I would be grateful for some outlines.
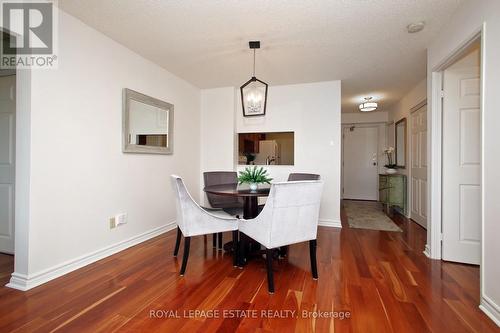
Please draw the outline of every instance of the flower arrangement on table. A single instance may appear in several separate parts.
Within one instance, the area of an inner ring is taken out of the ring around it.
[[[252,167],[246,167],[244,171],[239,172],[238,180],[239,184],[248,183],[251,190],[253,191],[257,190],[259,184],[265,183],[270,184],[273,179],[268,177],[268,172],[262,167],[259,168],[256,166]]]
[[[386,172],[390,174],[396,172],[397,165],[393,162],[393,156],[395,149],[392,147],[386,147],[388,148],[384,149],[384,153],[386,154],[388,162],[384,167],[387,168]]]

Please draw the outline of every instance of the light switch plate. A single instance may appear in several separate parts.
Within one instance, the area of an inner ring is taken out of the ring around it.
[[[127,214],[125,213],[121,213],[116,215],[115,216],[116,226],[117,226],[128,223],[127,222]]]

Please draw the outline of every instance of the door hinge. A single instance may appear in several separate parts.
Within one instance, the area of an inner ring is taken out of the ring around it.
[[[443,239],[443,233],[440,233],[439,235],[439,239],[442,243]]]
[[[445,97],[445,93],[444,90],[441,90],[440,93],[440,97],[443,98]]]

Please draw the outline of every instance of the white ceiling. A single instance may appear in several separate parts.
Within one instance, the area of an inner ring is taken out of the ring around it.
[[[248,48],[248,40],[261,40],[262,48],[257,54],[257,77],[273,85],[342,79],[342,112],[354,112],[364,96],[374,96],[379,102],[381,110],[387,110],[426,75],[426,47],[463,0],[215,0],[58,0],[61,8],[91,26],[182,78],[201,88],[239,86],[251,76],[252,54]],[[406,27],[410,22],[426,21],[425,30],[417,34],[407,34]]]

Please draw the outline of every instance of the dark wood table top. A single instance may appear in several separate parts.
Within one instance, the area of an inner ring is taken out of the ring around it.
[[[204,188],[204,191],[208,193],[224,196],[249,197],[264,197],[269,195],[270,189],[270,185],[259,185],[258,189],[252,192],[246,184],[241,185],[235,184],[225,184],[223,185],[218,185],[208,186]]]

